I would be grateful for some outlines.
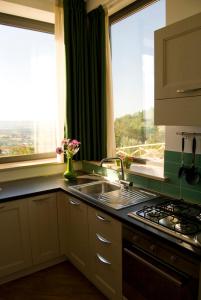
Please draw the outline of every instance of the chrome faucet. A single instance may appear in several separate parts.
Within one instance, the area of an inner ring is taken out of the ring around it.
[[[107,157],[109,158],[105,158],[101,160],[100,165],[102,168],[102,164],[105,162],[113,160],[119,160],[120,161],[121,171],[121,177],[122,179],[120,180],[124,181],[125,180],[124,177],[124,173],[123,162],[121,158],[119,157]]]

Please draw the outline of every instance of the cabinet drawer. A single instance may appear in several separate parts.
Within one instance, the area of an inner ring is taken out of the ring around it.
[[[90,226],[93,226],[93,230],[94,234],[98,233],[99,234],[106,239],[111,242],[115,241],[113,242],[121,243],[121,223],[104,213],[98,210],[94,209],[90,207],[89,210]]]
[[[94,244],[94,253],[99,254],[105,258],[111,263],[113,263],[116,265],[120,265],[121,263],[121,245],[114,242],[109,243],[105,243],[99,240],[99,239],[96,234],[96,236],[94,236],[93,246]]]
[[[108,261],[104,256],[99,254],[100,253],[95,253],[93,257],[93,267],[95,271],[93,275],[93,279],[92,279],[94,283],[109,299],[121,299],[121,284],[122,286],[121,280],[122,282],[121,273],[121,267],[112,262]]]

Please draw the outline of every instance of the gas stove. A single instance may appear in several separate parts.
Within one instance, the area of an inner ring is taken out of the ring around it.
[[[201,247],[201,206],[194,204],[189,203],[182,200],[176,200],[168,198],[164,198],[159,204],[156,199],[149,204],[147,204],[134,211],[128,213],[129,216],[141,221],[167,233],[191,244],[198,247]]]

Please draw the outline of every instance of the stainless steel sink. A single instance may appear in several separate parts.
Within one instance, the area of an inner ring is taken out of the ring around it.
[[[155,194],[133,187],[128,187],[126,188],[122,185],[109,182],[105,181],[96,182],[74,186],[68,187],[76,192],[75,194],[87,196],[91,199],[108,206],[118,210],[129,206],[155,198],[156,196]]]
[[[119,185],[114,184],[109,182],[103,181],[96,181],[98,182],[94,182],[87,184],[83,184],[71,187],[74,189],[75,189],[80,192],[84,194],[91,195],[97,195],[110,192],[113,191],[121,189],[121,186]]]

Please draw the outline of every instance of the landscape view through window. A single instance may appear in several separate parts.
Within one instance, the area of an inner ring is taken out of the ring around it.
[[[129,156],[139,158],[147,159],[160,164],[163,159],[164,153],[164,146],[165,132],[164,127],[154,126],[154,31],[165,26],[165,1],[160,0],[111,25],[112,68],[113,82],[114,109],[115,125],[116,150],[118,155]]]
[[[18,155],[34,154],[51,152],[55,151],[56,143],[56,113],[57,109],[56,98],[56,81],[55,50],[55,42],[53,34],[46,33],[4,25],[0,25],[0,80],[1,84],[0,95],[0,157],[8,157]]]

